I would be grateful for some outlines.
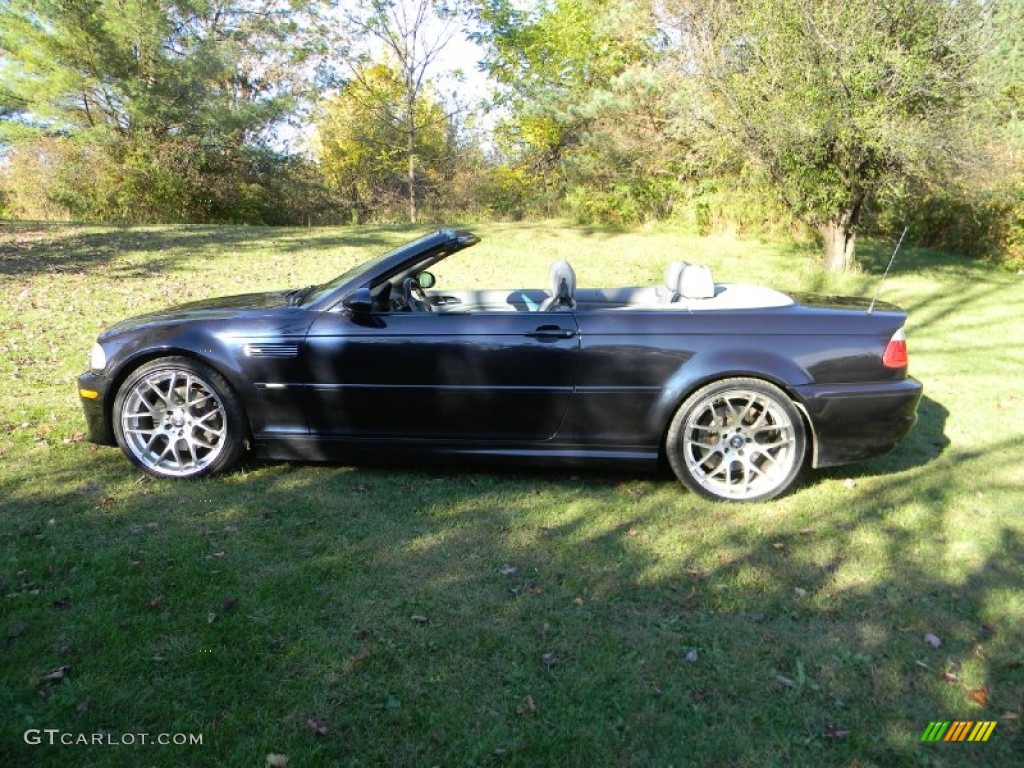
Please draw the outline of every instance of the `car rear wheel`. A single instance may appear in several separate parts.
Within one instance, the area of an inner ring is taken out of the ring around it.
[[[693,491],[710,499],[749,502],[771,499],[785,492],[795,481],[802,466],[806,450],[806,431],[799,410],[782,390],[769,382],[747,378],[730,378],[708,384],[686,399],[674,415],[666,437],[666,451],[671,467],[681,482]]]
[[[150,361],[131,374],[120,387],[113,408],[113,427],[118,444],[129,459],[146,472],[159,477],[199,477],[225,471],[240,460],[245,444],[245,420],[241,406],[226,380],[209,366],[185,357],[169,357]]]

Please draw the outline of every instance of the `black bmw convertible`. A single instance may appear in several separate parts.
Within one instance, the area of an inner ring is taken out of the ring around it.
[[[665,459],[687,488],[712,499],[751,501],[773,498],[791,487],[805,463],[821,468],[876,456],[892,449],[913,426],[923,387],[908,375],[903,310],[860,299],[786,294],[760,286],[715,282],[708,268],[675,260],[666,265],[663,285],[577,289],[574,268],[563,260],[551,265],[547,288],[446,289],[431,270],[444,259],[480,241],[467,230],[440,230],[379,256],[325,283],[301,289],[204,300],[119,322],[100,335],[78,384],[92,442],[119,447],[142,470],[161,477],[196,477],[227,471],[249,450],[270,459],[351,461],[443,459],[534,463],[549,466],[612,464],[654,469]]]

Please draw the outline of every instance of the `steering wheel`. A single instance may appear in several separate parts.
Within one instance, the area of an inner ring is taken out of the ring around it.
[[[416,278],[412,277],[408,277],[403,280],[401,287],[401,297],[408,311],[415,311],[432,312],[433,308],[426,295]]]

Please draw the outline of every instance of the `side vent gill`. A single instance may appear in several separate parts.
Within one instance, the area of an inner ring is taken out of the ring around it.
[[[246,356],[251,357],[286,358],[298,356],[298,345],[287,343],[246,343],[243,347],[243,352]]]

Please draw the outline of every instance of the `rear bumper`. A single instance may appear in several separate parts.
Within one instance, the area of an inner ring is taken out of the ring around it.
[[[797,387],[796,392],[810,419],[815,435],[813,467],[823,467],[840,465],[881,455],[893,449],[907,434],[916,422],[916,411],[923,392],[921,382],[909,377],[904,380],[890,382],[818,385]]]
[[[109,385],[109,380],[101,375],[87,372],[80,375],[77,380],[79,397],[81,401],[87,426],[87,439],[91,442],[104,445],[116,445],[107,415],[109,411],[107,400]],[[88,397],[82,394],[83,390],[97,393],[97,397]]]

